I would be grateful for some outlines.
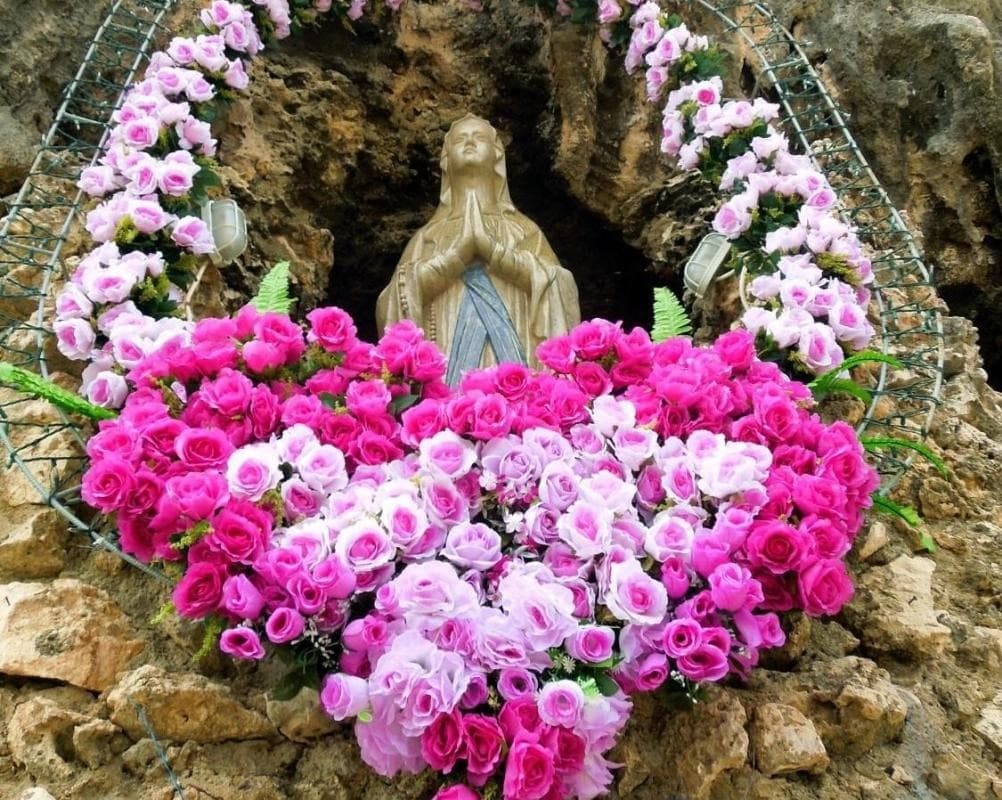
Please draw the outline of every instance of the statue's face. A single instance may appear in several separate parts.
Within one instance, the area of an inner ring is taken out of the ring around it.
[[[457,124],[449,134],[446,148],[449,170],[458,171],[492,169],[495,160],[494,145],[494,134],[488,123],[479,119],[467,119]]]

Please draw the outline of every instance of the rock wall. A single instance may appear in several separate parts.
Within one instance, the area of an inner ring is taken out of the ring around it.
[[[448,122],[468,109],[492,119],[508,140],[511,187],[516,203],[539,223],[582,286],[586,311],[645,323],[651,284],[676,280],[676,267],[706,229],[710,198],[699,186],[665,171],[655,146],[658,118],[593,36],[567,24],[543,24],[532,11],[502,3],[490,15],[474,15],[448,4],[407,7],[398,20],[359,25],[355,35],[331,26],[288,45],[256,65],[253,94],[235,106],[220,132],[229,185],[251,216],[252,248],[239,264],[210,276],[204,293],[216,306],[236,303],[254,288],[263,264],[290,257],[304,306],[332,298],[357,313],[370,309],[408,237],[431,213],[437,194],[438,147]],[[616,756],[623,765],[614,797],[635,800],[755,798],[762,800],[937,798],[988,800],[1002,798],[1002,497],[1002,402],[987,384],[970,321],[949,317],[945,401],[932,426],[931,443],[952,468],[947,479],[919,466],[902,483],[898,496],[920,508],[939,550],[924,554],[917,533],[883,518],[870,523],[851,556],[860,591],[848,610],[833,622],[790,619],[790,639],[746,685],[715,689],[693,709],[643,697]],[[195,665],[201,629],[176,620],[151,622],[167,597],[167,586],[89,547],[50,510],[30,505],[29,488],[10,470],[0,484],[0,799],[165,800],[175,795],[208,800],[425,800],[434,790],[429,775],[384,782],[361,765],[349,730],[320,716],[308,691],[284,704],[267,697],[283,665],[249,668],[214,655]],[[983,164],[961,185],[965,146],[939,148],[906,114],[890,134],[878,124],[888,101],[861,77],[889,67],[876,44],[913,18],[911,3],[897,13],[841,0],[836,4],[781,2],[779,11],[816,40],[814,54],[831,72],[875,166],[919,225],[934,256],[946,211],[918,213],[933,195],[919,183],[942,174],[942,200],[960,220],[974,201],[961,187],[986,182]],[[996,166],[988,112],[942,129],[982,148]],[[19,20],[11,41],[42,41],[45,20],[85,28],[86,12]],[[973,263],[989,265],[990,235],[975,240],[977,225],[958,222],[953,229]],[[954,92],[974,91],[955,69],[930,69]],[[897,81],[917,80],[925,66],[898,63]],[[947,51],[935,28],[920,28],[930,51]],[[902,90],[901,97],[921,108],[929,96]],[[42,83],[24,90],[52,100]],[[981,18],[999,30],[985,3]],[[0,21],[14,5],[0,0]]]

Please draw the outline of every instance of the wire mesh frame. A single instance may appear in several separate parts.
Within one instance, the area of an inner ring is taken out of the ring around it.
[[[54,335],[47,323],[52,301],[50,295],[53,279],[63,275],[62,251],[82,213],[84,194],[75,185],[83,168],[96,163],[104,149],[112,124],[112,116],[147,58],[155,38],[166,31],[162,21],[177,0],[113,0],[75,75],[66,87],[52,123],[38,149],[26,179],[0,224],[0,359],[32,369],[47,378],[52,371],[50,362],[62,358],[53,348]],[[115,549],[111,542],[73,510],[82,469],[84,436],[78,426],[59,411],[40,415],[30,400],[6,391],[0,401],[0,439],[6,452],[6,467],[15,467],[41,500],[62,514],[74,528],[89,533],[98,545]]]
[[[848,131],[844,118],[799,45],[761,3],[737,1],[713,4],[702,0],[682,0],[705,8],[722,20],[728,32],[739,34],[761,61],[761,76],[782,106],[795,140],[829,176],[847,214],[875,251],[876,293],[883,349],[899,355],[909,368],[893,384],[885,364],[878,371],[875,397],[858,429],[862,432],[877,429],[889,434],[924,437],[941,392],[943,359],[941,323],[933,305],[930,276],[913,239]],[[53,336],[46,323],[52,277],[61,273],[61,251],[81,213],[83,195],[74,186],[82,168],[97,161],[109,132],[113,113],[137,73],[175,0],[115,0],[69,85],[22,188],[0,228],[0,346],[4,360],[36,368],[43,375],[49,375]],[[37,421],[24,414],[29,400],[0,398],[0,435],[11,467],[16,465],[43,502],[57,509],[74,527],[92,534],[100,544],[110,544],[71,508],[78,492],[82,456],[49,453],[44,446],[65,432],[80,446],[84,441],[78,428],[62,414],[56,421]],[[886,454],[879,463],[885,489],[891,487],[910,461]],[[51,222],[34,218],[49,212]]]
[[[740,38],[759,59],[757,87],[781,104],[783,121],[799,147],[828,178],[838,196],[841,214],[856,226],[860,239],[872,249],[875,278],[873,295],[877,311],[880,349],[897,357],[905,365],[902,370],[881,363],[876,371],[873,397],[856,429],[861,436],[924,440],[941,397],[944,365],[944,336],[931,276],[912,234],[872,170],[848,128],[845,115],[832,98],[798,41],[785,29],[763,3],[746,0],[680,0],[687,5],[702,7],[722,21],[727,32]],[[889,492],[914,460],[914,453],[897,449],[884,449],[874,458],[882,479],[881,492]]]

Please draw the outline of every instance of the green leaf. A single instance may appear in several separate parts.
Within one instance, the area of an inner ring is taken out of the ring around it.
[[[672,291],[665,287],[654,288],[654,321],[651,337],[655,344],[674,337],[690,334],[692,330],[692,324],[684,307]]]
[[[834,379],[836,380],[827,381],[822,388],[818,388],[813,383],[809,385],[816,400],[820,400],[829,395],[836,394],[845,394],[856,398],[867,404],[871,402],[872,398],[872,393],[851,379]]]
[[[620,689],[619,685],[610,677],[607,674],[601,673],[595,676],[595,681],[598,688],[602,695],[608,697],[615,695]]]
[[[884,448],[892,449],[896,448],[907,449],[917,453],[930,462],[943,477],[949,477],[949,470],[942,458],[937,455],[928,447],[921,443],[895,437],[862,437],[860,440],[865,450],[874,454]]]
[[[77,413],[94,420],[114,419],[118,416],[117,412],[91,403],[77,394],[59,386],[26,369],[5,363],[0,363],[0,383],[22,392],[44,400],[67,412]]]
[[[296,301],[289,295],[289,282],[290,274],[288,262],[279,262],[272,267],[262,280],[258,292],[250,303],[260,312],[274,312],[284,314],[290,314],[292,304]]]
[[[408,393],[394,398],[391,404],[391,411],[394,416],[398,416],[406,410],[416,404],[420,399],[418,395]]]
[[[876,351],[866,350],[855,354],[847,358],[837,367],[818,376],[808,385],[814,395],[815,399],[819,400],[828,395],[840,392],[858,397],[868,404],[872,398],[871,394],[853,381],[842,377],[845,372],[867,363],[885,363],[900,369],[903,365],[899,360],[887,354]],[[867,395],[865,397],[849,387],[850,382]]]
[[[309,685],[310,681],[310,674],[299,667],[296,667],[285,674],[275,685],[271,693],[274,699],[280,701],[287,701],[293,699],[303,687]]]
[[[886,514],[897,517],[913,528],[918,529],[922,522],[920,515],[913,507],[900,504],[876,492],[872,497],[875,509]],[[927,530],[920,530],[919,535],[919,541],[922,548],[930,553],[935,553],[938,548],[932,535]]]

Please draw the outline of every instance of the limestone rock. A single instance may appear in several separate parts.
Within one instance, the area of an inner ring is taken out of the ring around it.
[[[867,646],[875,650],[901,654],[917,660],[932,658],[943,653],[950,639],[950,630],[938,621],[932,598],[932,580],[935,564],[931,559],[902,555],[887,565],[872,568],[865,573],[859,584],[859,594],[845,613],[853,623],[853,628]]]
[[[32,787],[20,795],[17,800],[55,800],[52,794],[42,787]]]
[[[17,706],[8,726],[8,744],[14,761],[21,765],[35,778],[46,780],[66,780],[72,776],[73,768],[64,758],[64,751],[61,742],[69,739],[74,727],[89,721],[88,717],[65,707],[51,699],[42,697],[34,697]]]
[[[756,708],[749,732],[752,760],[757,769],[768,776],[797,772],[821,773],[828,765],[830,760],[823,744],[813,724],[797,708],[777,703],[767,703]]]
[[[888,543],[889,539],[888,533],[886,525],[878,520],[871,521],[863,535],[857,540],[855,548],[856,554],[861,561],[865,561],[872,557],[875,553]]]
[[[93,719],[75,727],[72,737],[73,750],[77,758],[91,769],[95,769],[111,761],[114,756],[124,751],[129,744],[121,729],[106,719]]]
[[[975,723],[974,728],[993,752],[998,756],[1002,756],[1002,693],[999,693],[989,705],[982,709],[979,720]]]
[[[51,577],[59,574],[65,563],[67,542],[69,534],[67,521],[54,510],[32,506],[21,509],[7,509],[4,525],[0,526],[0,575],[7,575],[21,579]]]
[[[838,749],[850,752],[864,752],[878,743],[891,741],[900,735],[907,717],[908,707],[898,690],[889,681],[883,680],[868,684],[849,682],[834,699],[834,704],[838,711]]]
[[[658,800],[675,795],[691,800],[707,798],[714,782],[726,771],[741,767],[747,759],[749,740],[746,730],[747,714],[734,692],[713,688],[704,701],[687,708],[673,709],[666,714],[663,705],[658,706],[654,700],[638,694],[634,717],[622,745],[615,753],[615,759],[627,763],[618,782],[620,796],[644,800]]]
[[[266,708],[267,717],[278,729],[281,734],[292,741],[307,742],[329,733],[337,729],[337,723],[324,713],[319,701],[319,693],[315,690],[305,686],[295,697],[287,701],[280,701],[268,698]]]
[[[228,687],[215,683],[200,675],[187,673],[169,673],[150,664],[127,674],[108,696],[107,701],[111,711],[111,720],[126,731],[131,738],[138,739],[148,735],[133,704],[139,704],[158,738],[178,741],[217,742],[233,739],[249,739],[269,736],[275,733],[275,729],[264,716],[248,708],[235,698]]]
[[[116,676],[145,645],[135,637],[130,621],[105,592],[74,579],[60,579],[50,583],[11,583],[0,585],[0,672],[13,675],[53,679],[100,692],[114,684]]]
[[[9,106],[0,105],[0,140],[5,144],[0,151],[0,195],[16,192],[27,175],[34,157],[36,147],[40,136],[15,119]]]

